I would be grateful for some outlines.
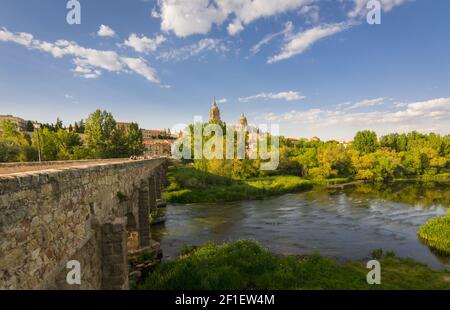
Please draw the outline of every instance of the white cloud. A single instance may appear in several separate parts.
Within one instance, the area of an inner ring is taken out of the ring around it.
[[[299,13],[306,18],[307,22],[311,24],[311,23],[314,24],[318,23],[320,19],[320,9],[318,5],[306,5],[300,9]]]
[[[432,127],[439,132],[448,134],[450,131],[450,124],[447,119],[450,119],[450,98],[437,98],[423,101],[406,103],[401,107],[399,107],[395,110],[384,110],[365,112],[354,112],[344,111],[337,109],[311,109],[303,111],[295,110],[280,114],[272,113],[261,114],[257,118],[272,122],[281,122],[290,123],[296,125],[309,126],[315,130],[322,130],[329,133],[347,129],[354,134],[355,130],[367,129],[371,129],[382,133],[418,130],[425,130]]]
[[[223,98],[215,101],[220,104],[225,103],[229,100],[227,98]]]
[[[318,26],[299,33],[293,35],[288,38],[286,42],[282,48],[280,53],[268,59],[268,63],[270,64],[284,60],[288,59],[294,56],[302,53],[318,41],[322,39],[335,34],[343,31],[349,27],[349,24],[345,23],[337,23],[339,24],[334,24]]]
[[[244,30],[244,26],[243,26],[241,21],[239,19],[235,19],[233,22],[228,25],[227,30],[230,35],[235,35]]]
[[[172,60],[180,61],[181,60],[185,60],[191,57],[196,56],[205,52],[210,52],[223,53],[228,51],[226,44],[222,40],[218,39],[209,38],[205,38],[193,44],[161,53],[157,58],[167,61]]]
[[[283,30],[279,32],[266,35],[264,38],[251,48],[251,50],[252,54],[256,54],[260,51],[262,46],[267,44],[271,41],[279,36],[283,36],[287,37],[292,35],[293,27],[292,21],[288,21],[285,25],[284,29]]]
[[[74,73],[79,76],[89,79],[96,78],[102,74],[101,70],[105,70],[110,72],[123,73],[133,72],[144,77],[148,80],[155,83],[159,83],[155,70],[146,63],[143,59],[122,57],[113,51],[105,51],[82,47],[75,42],[64,40],[59,40],[53,43],[34,39],[31,34],[23,33],[14,33],[9,31],[5,28],[1,28],[0,33],[0,41],[13,42],[20,44],[29,48],[49,53],[56,58],[61,58],[65,56],[72,57],[75,66]]]
[[[109,26],[105,25],[102,24],[99,29],[97,33],[98,36],[105,37],[114,37],[115,35],[115,31],[111,28]]]
[[[371,0],[352,0],[350,1],[354,2],[354,6],[353,10],[348,13],[348,16],[352,18],[359,17],[365,17],[368,11],[367,7],[367,3]],[[390,11],[391,10],[396,6],[397,6],[401,5],[405,3],[410,0],[380,0],[382,10],[386,12]]]
[[[295,101],[299,101],[304,99],[307,98],[299,93],[300,92],[294,91],[287,91],[289,92],[269,93],[260,93],[256,95],[237,99],[241,102],[247,102],[260,99],[265,100],[273,99],[276,100]]]
[[[275,1],[261,0],[191,0],[187,1],[183,0],[158,0],[160,12],[155,12],[152,16],[161,18],[161,29],[164,31],[173,31],[178,37],[185,37],[194,34],[207,34],[211,29],[213,25],[222,25],[231,15],[233,19],[227,26],[229,34],[234,35],[243,30],[245,26],[258,19],[272,16],[292,10],[297,9],[312,2],[312,0],[279,0]]]
[[[143,53],[147,53],[156,51],[159,46],[166,41],[166,39],[163,35],[159,35],[152,39],[145,36],[140,37],[136,34],[132,33],[127,40],[124,41],[123,45],[131,48],[138,52]]]
[[[382,97],[379,98],[362,100],[351,105],[346,109],[355,109],[367,107],[372,107],[382,105],[386,103],[386,98]]]

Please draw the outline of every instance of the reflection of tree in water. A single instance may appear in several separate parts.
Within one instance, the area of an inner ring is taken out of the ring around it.
[[[350,197],[357,199],[358,198],[379,198],[395,202],[407,203],[408,204],[415,205],[419,204],[425,207],[430,207],[434,205],[441,205],[446,207],[450,207],[450,184],[434,182],[397,182],[393,183],[365,184],[359,184],[345,189],[345,193]]]

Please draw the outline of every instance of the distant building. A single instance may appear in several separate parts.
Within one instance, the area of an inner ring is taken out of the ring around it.
[[[239,124],[240,126],[246,128],[244,127],[248,127],[248,123],[247,119],[244,114],[241,114],[240,121],[239,119]]]
[[[27,121],[21,118],[13,116],[14,115],[0,115],[0,123],[4,121],[11,121],[11,122],[16,124],[19,131],[24,132],[27,130]],[[1,125],[0,127],[0,133],[2,130]]]
[[[145,148],[144,152],[144,156],[154,157],[163,156],[171,156],[171,145],[173,144],[174,140],[168,140],[157,139],[153,140],[147,140],[143,141],[143,144]]]
[[[352,143],[354,141],[341,141],[338,143],[344,146],[344,148],[345,148],[349,147]]]
[[[120,129],[124,130],[126,133],[131,125],[131,123],[127,122],[116,122],[116,126]]]
[[[303,140],[296,138],[287,138],[287,142],[292,145],[297,145]]]
[[[163,139],[170,139],[174,138],[171,133],[170,130],[152,130],[142,129],[143,138],[144,140]]]
[[[215,100],[214,99],[210,112],[210,123],[216,124],[220,124],[221,122],[220,111]]]

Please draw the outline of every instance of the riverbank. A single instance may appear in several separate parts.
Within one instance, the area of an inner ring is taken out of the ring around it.
[[[163,194],[163,199],[172,203],[197,203],[206,202],[210,203],[235,201],[244,200],[256,200],[283,194],[308,190],[313,188],[313,182],[294,176],[271,176],[245,180],[235,180],[228,178],[203,172],[196,169],[190,166],[183,166],[170,166],[168,174],[168,183]]]
[[[433,270],[426,266],[409,259],[399,259],[392,253],[382,254],[378,251],[374,251],[382,267],[382,285],[368,285],[366,279],[367,273],[366,262],[352,262],[344,264],[338,264],[334,260],[316,255],[301,257],[273,255],[255,241],[238,241],[221,245],[209,243],[194,250],[190,249],[185,250],[179,260],[160,265],[143,284],[139,289],[192,289],[233,289],[237,290],[252,289],[396,289],[450,289],[450,272]]]
[[[163,194],[163,199],[172,203],[199,203],[206,202],[211,203],[236,201],[245,200],[257,200],[283,194],[303,191],[312,189],[315,186],[325,187],[331,189],[342,189],[353,186],[359,186],[364,184],[373,185],[376,187],[382,187],[382,185],[400,183],[415,183],[432,184],[430,183],[450,184],[449,174],[445,173],[429,177],[424,176],[396,179],[389,182],[379,183],[373,183],[362,180],[355,180],[351,178],[311,179],[307,179],[291,175],[276,175],[244,180],[237,180],[197,170],[193,166],[177,163],[169,167],[168,180],[165,190]]]

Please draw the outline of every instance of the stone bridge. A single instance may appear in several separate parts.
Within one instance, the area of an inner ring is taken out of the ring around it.
[[[139,251],[151,247],[149,212],[157,209],[157,199],[161,197],[161,193],[166,174],[167,164],[166,159],[152,159],[148,160],[113,160],[62,162],[35,164],[0,164],[0,289],[128,289],[128,261],[127,257],[130,235],[138,236],[136,243]],[[66,280],[68,271],[67,262],[77,260],[81,266],[81,284],[69,285]]]

